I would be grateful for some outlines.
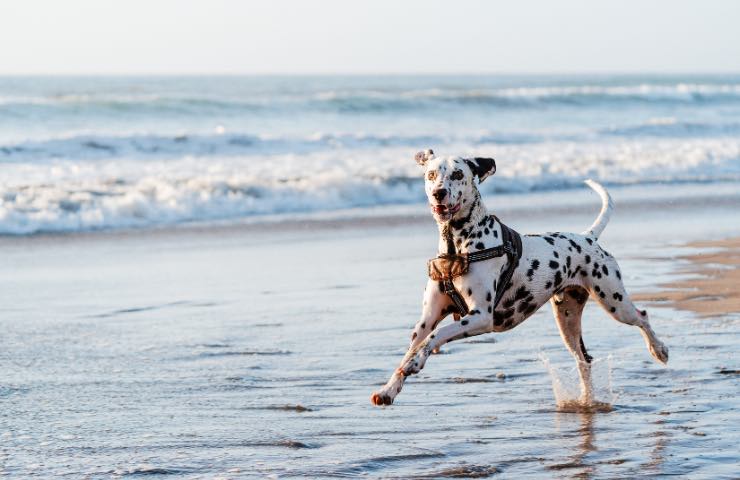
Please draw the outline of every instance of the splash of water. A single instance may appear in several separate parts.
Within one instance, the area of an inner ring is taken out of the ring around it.
[[[540,352],[540,359],[548,370],[551,379],[557,412],[578,413],[608,412],[613,410],[612,405],[617,398],[612,389],[612,372],[611,355],[603,359],[594,359],[591,364],[592,393],[589,399],[584,399],[581,393],[581,384],[577,367],[566,368],[566,367],[553,365],[545,354]]]

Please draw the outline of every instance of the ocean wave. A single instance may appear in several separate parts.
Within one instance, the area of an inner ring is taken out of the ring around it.
[[[667,117],[650,119],[646,122],[577,131],[480,131],[473,133],[451,131],[445,134],[411,134],[317,133],[306,135],[282,136],[219,132],[211,134],[158,135],[152,134],[106,135],[76,135],[34,140],[17,143],[0,144],[0,164],[31,161],[38,162],[51,162],[61,159],[110,159],[117,158],[136,159],[225,156],[303,154],[331,151],[376,148],[380,149],[399,147],[419,148],[429,145],[525,145],[559,141],[586,142],[597,136],[633,139],[643,137],[682,138],[716,138],[740,135],[740,122],[693,122]]]
[[[654,118],[642,123],[609,127],[598,131],[599,134],[631,138],[647,136],[652,137],[693,138],[731,136],[736,136],[740,134],[740,122],[708,122],[682,121],[672,117],[663,117],[661,118]]]
[[[295,153],[302,154],[326,150],[397,147],[401,146],[416,147],[420,145],[459,143],[479,144],[492,143],[527,143],[541,141],[544,137],[529,133],[484,132],[477,135],[458,137],[451,135],[405,135],[317,133],[303,136],[283,137],[267,135],[232,134],[220,133],[208,135],[165,135],[137,134],[125,136],[97,135],[80,135],[0,145],[0,162],[36,161],[41,162],[59,159],[86,159],[171,157],[190,156],[232,156],[250,154],[261,154],[265,155]]]
[[[205,159],[185,157],[174,160],[152,160],[145,162],[121,159],[109,160],[60,159],[47,163],[27,162],[7,163],[0,172],[0,234],[25,235],[43,232],[68,232],[123,228],[144,228],[184,223],[239,219],[288,213],[294,214],[396,204],[421,203],[425,200],[420,172],[411,158],[416,148],[394,147],[315,152],[299,155],[212,157]],[[613,143],[552,142],[525,145],[471,144],[448,145],[445,150],[473,155],[493,155],[498,161],[498,174],[480,186],[484,194],[548,190],[575,187],[588,176],[609,184],[631,184],[647,182],[668,182],[740,180],[740,142],[734,139],[660,140]]]
[[[617,84],[584,84],[532,86],[458,87],[425,86],[417,88],[376,88],[368,87],[292,90],[285,91],[279,89],[245,93],[205,94],[190,92],[176,94],[151,92],[137,93],[103,92],[96,93],[74,92],[33,95],[23,94],[0,96],[0,112],[20,116],[34,115],[39,113],[56,114],[62,113],[77,114],[81,110],[114,113],[211,114],[283,112],[288,111],[358,113],[393,111],[416,111],[442,106],[458,105],[462,107],[479,106],[494,106],[500,108],[524,108],[547,105],[572,105],[641,103],[698,104],[721,102],[740,102],[740,83],[643,83]]]

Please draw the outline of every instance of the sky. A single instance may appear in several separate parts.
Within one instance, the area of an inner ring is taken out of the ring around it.
[[[740,2],[732,0],[620,0],[505,0],[392,0],[203,0],[21,0],[0,2],[0,74],[285,74],[494,73],[740,73]]]

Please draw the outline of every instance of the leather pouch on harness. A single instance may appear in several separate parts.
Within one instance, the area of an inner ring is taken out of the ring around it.
[[[469,261],[467,255],[455,254],[442,255],[428,261],[428,274],[431,279],[435,281],[440,281],[451,280],[455,278],[466,274],[469,269]]]

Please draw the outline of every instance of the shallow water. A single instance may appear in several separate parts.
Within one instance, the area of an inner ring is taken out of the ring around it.
[[[585,311],[584,341],[597,362],[598,384],[608,386],[610,412],[566,413],[558,410],[550,373],[541,356],[565,379],[574,365],[562,343],[548,306],[514,331],[452,343],[430,360],[422,374],[409,380],[393,407],[373,408],[368,398],[399,362],[419,308],[424,281],[424,261],[435,249],[433,225],[381,229],[357,227],[301,232],[274,230],[198,235],[180,231],[170,233],[4,240],[0,280],[0,471],[10,476],[128,477],[167,476],[191,478],[340,477],[430,478],[449,477],[627,478],[667,475],[713,478],[738,477],[740,412],[737,346],[740,339],[740,316],[704,319],[666,309],[651,309],[652,326],[672,350],[668,369],[653,362],[637,330],[614,322],[590,304]],[[652,284],[667,263],[643,257],[669,253],[658,247],[676,239],[656,223],[638,246],[623,238],[636,229],[622,217],[604,243],[621,261],[628,288]],[[731,216],[714,219],[732,230]],[[519,219],[524,228],[545,221]]]

